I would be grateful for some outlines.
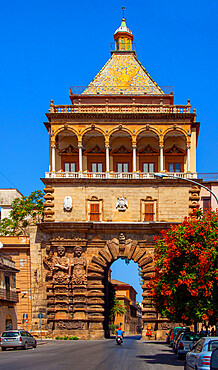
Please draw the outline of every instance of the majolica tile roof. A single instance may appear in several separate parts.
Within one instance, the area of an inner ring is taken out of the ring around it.
[[[121,94],[119,93],[128,94],[163,94],[162,90],[161,90],[138,60],[134,54],[135,53],[113,53],[111,57],[100,71],[84,91],[83,94]]]

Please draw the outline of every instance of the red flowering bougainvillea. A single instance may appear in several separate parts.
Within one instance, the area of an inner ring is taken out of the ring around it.
[[[150,292],[152,303],[160,314],[174,322],[183,322],[186,324],[201,322],[207,320],[213,325],[217,321],[218,315],[218,213],[210,211],[205,214],[198,210],[195,214],[195,218],[189,218],[184,220],[181,224],[172,226],[169,230],[162,231],[162,239],[156,239],[155,264],[155,273],[149,284]]]

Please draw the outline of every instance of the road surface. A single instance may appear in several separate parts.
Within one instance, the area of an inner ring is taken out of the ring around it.
[[[184,368],[184,362],[178,360],[170,348],[165,343],[149,341],[142,341],[138,335],[134,337],[126,337],[123,344],[120,346],[116,345],[114,339],[110,339],[98,341],[90,341],[86,340],[82,341],[49,341],[42,345],[38,345],[36,349],[20,350],[8,350],[4,352],[0,351],[0,370],[22,370],[26,369],[31,370],[66,370],[70,369],[77,370],[137,370],[145,369],[152,370],[178,370]]]

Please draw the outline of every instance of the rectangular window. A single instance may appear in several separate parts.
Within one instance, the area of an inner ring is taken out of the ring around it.
[[[169,163],[169,172],[181,172],[181,163]]]
[[[155,163],[143,163],[143,172],[147,172],[151,173],[155,172]]]
[[[129,170],[129,163],[117,163],[117,172],[128,172]]]
[[[72,162],[65,162],[64,165],[64,172],[76,172],[76,163]]]
[[[90,206],[90,221],[100,221],[100,215],[99,208],[100,208],[98,203],[91,203]]]
[[[203,198],[203,212],[206,213],[208,209],[209,210],[211,206],[211,199],[209,198]]]
[[[144,221],[154,221],[154,203],[145,203]]]
[[[91,172],[103,172],[103,163],[91,163]]]

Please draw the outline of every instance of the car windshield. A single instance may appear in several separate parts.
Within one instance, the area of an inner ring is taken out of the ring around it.
[[[213,340],[215,341],[210,341],[208,344],[208,351],[212,351],[216,348],[218,348],[218,340]]]
[[[200,337],[193,333],[187,333],[183,336],[183,340],[186,341],[197,341]]]
[[[12,332],[3,332],[2,337],[15,337],[19,336],[19,332],[14,332],[16,331]]]

